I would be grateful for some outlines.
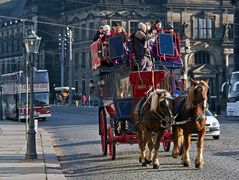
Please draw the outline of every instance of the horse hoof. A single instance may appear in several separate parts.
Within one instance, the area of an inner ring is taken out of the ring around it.
[[[178,156],[178,154],[173,154],[172,152],[172,157],[176,159]]]
[[[202,170],[202,166],[203,168],[202,164],[195,164],[195,168],[200,169],[198,170]]]
[[[142,163],[141,157],[139,157],[139,163]]]
[[[142,165],[144,167],[148,167],[148,164],[145,162],[143,162]]]
[[[189,163],[187,162],[185,162],[183,163],[184,167],[190,167]]]
[[[159,165],[155,164],[153,165],[153,169],[159,169]]]
[[[150,161],[145,158],[145,162],[148,164],[151,164],[152,162],[152,160]]]

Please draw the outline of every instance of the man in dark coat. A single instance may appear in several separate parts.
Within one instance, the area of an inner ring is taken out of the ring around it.
[[[138,66],[140,65],[143,71],[144,70],[149,70],[151,69],[146,66],[152,66],[152,63],[150,63],[149,53],[148,44],[148,40],[150,37],[146,35],[146,32],[147,28],[145,24],[141,22],[141,23],[138,24],[138,29],[134,35],[133,38],[133,46],[136,62],[137,60]]]
[[[100,38],[104,36],[103,31],[103,26],[100,26],[93,39],[94,42],[98,40]]]

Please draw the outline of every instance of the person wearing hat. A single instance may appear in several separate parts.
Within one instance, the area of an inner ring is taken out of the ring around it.
[[[100,26],[93,39],[93,42],[97,41],[98,39],[103,37],[104,36],[103,31],[103,26]]]

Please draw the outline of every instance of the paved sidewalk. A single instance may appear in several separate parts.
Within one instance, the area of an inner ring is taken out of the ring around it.
[[[38,159],[34,160],[25,160],[26,148],[26,142],[25,123],[19,123],[15,121],[0,120],[0,179],[7,180],[53,180],[61,180],[65,179],[52,146],[51,139],[49,135],[44,129],[38,128],[38,132],[36,135],[36,147]]]

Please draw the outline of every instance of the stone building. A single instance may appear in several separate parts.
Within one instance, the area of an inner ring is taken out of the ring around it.
[[[184,51],[184,64],[185,62],[184,74],[187,78],[208,79],[210,80],[210,94],[211,106],[213,110],[215,105],[212,100],[219,100],[220,91],[222,83],[229,80],[229,76],[233,69],[233,9],[230,1],[206,0],[197,1],[193,0],[182,1],[180,0],[169,0],[167,4],[166,4],[168,21],[170,22],[182,24],[184,25],[184,38],[188,38],[190,41],[190,50]]]
[[[210,79],[210,97],[219,99],[219,91],[223,82],[227,81],[233,66],[233,7],[230,3],[230,0],[135,0],[88,0],[83,2],[59,0],[27,0],[25,8],[24,17],[40,21],[54,23],[71,26],[74,33],[73,52],[73,85],[76,89],[76,92],[90,94],[89,84],[93,78],[91,68],[89,47],[92,42],[93,37],[100,25],[109,24],[109,25],[118,24],[122,25],[128,33],[134,32],[137,28],[137,22],[154,21],[159,19],[164,22],[165,27],[169,23],[174,25],[175,29],[181,34],[182,38],[181,50],[183,59],[185,64],[183,71],[178,73],[178,78],[185,78]],[[42,37],[42,41],[39,60],[51,71],[51,85],[60,85],[60,58],[58,48],[58,34],[65,33],[65,26],[50,26],[46,24],[36,23],[33,26],[36,28],[38,35]],[[0,59],[1,63],[0,70],[9,71],[19,66],[18,63],[22,56],[15,56],[12,52],[22,51],[17,38],[12,38],[19,35],[21,40],[23,22],[18,22],[17,24],[13,23],[6,26],[1,25],[0,32],[0,48]],[[68,85],[68,54],[64,57],[65,79],[65,85]],[[12,49],[10,44],[16,44]]]
[[[92,78],[90,67],[90,58],[89,45],[92,41],[93,36],[95,32],[100,25],[108,24],[112,26],[115,23],[122,25],[130,34],[136,30],[138,22],[145,21],[152,21],[159,19],[163,21],[165,26],[168,23],[173,24],[175,28],[182,36],[182,46],[181,50],[184,60],[185,66],[181,74],[181,78],[210,79],[210,97],[219,99],[220,89],[223,82],[227,81],[232,70],[233,64],[233,8],[229,0],[185,0],[151,1],[129,1],[125,0],[117,1],[106,0],[97,5],[100,1],[95,1],[82,8],[70,10],[66,13],[67,19],[67,23],[79,27],[75,30],[74,55],[75,70],[74,77],[75,86],[81,91],[89,93],[88,84]]]

